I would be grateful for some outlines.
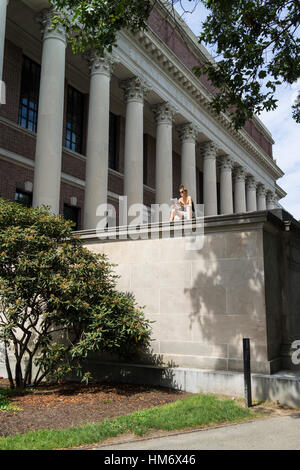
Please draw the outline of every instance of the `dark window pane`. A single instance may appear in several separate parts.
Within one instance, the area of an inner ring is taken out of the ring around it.
[[[117,168],[117,117],[114,113],[110,113],[109,122],[109,168],[116,170]]]
[[[74,222],[75,223],[75,227],[73,227],[73,230],[78,230],[79,224],[79,208],[65,204],[64,207],[64,217],[66,220],[70,220]]]
[[[40,75],[40,65],[36,63],[30,59],[24,56],[23,61],[21,83],[20,99],[19,112],[19,125],[32,131],[36,132],[37,126],[37,114],[39,97]]]
[[[27,128],[32,131],[34,132],[35,128],[34,123],[30,121],[28,121],[28,123]]]
[[[19,190],[17,190],[15,194],[15,202],[27,207],[31,207],[32,205],[32,195],[31,193],[27,193]]]
[[[204,204],[203,189],[203,172],[199,171],[199,204]]]
[[[148,141],[147,136],[148,135],[144,134],[143,149],[143,183],[146,185],[148,185],[148,148],[147,143]]]
[[[66,128],[65,147],[77,152],[82,153],[83,128],[84,108],[84,95],[72,87],[68,85],[67,107]]]

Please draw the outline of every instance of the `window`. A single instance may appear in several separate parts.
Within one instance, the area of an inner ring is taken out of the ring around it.
[[[18,121],[19,125],[34,132],[38,131],[37,130],[38,103],[39,99],[40,77],[41,66],[23,55],[23,60],[21,82],[20,100]]]
[[[68,86],[67,95],[67,105],[66,126],[65,147],[75,152],[82,153],[83,129],[84,105],[84,95],[71,86]]]
[[[70,220],[74,222],[75,223],[75,227],[71,228],[74,230],[78,230],[79,226],[79,208],[65,204],[64,205],[64,217],[66,220]]]
[[[15,195],[15,202],[16,202],[26,207],[31,207],[32,205],[32,193],[22,191],[17,189]]]
[[[148,144],[147,134],[144,134],[143,147],[143,183],[144,185],[148,185]]]
[[[203,172],[199,171],[199,204],[204,204],[203,189]]]
[[[118,117],[114,114],[110,112],[109,119],[109,168],[116,170],[117,170],[117,131]]]

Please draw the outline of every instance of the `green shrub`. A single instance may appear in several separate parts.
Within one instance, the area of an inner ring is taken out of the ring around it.
[[[48,208],[28,208],[0,199],[0,341],[4,341],[7,371],[11,387],[25,387],[30,384],[37,384],[46,377],[61,379],[75,368],[80,373],[80,362],[91,351],[108,351],[123,354],[133,353],[137,347],[148,345],[150,338],[150,322],[144,318],[143,309],[137,306],[134,297],[118,291],[116,287],[117,276],[113,272],[113,265],[109,263],[105,255],[96,254],[82,246],[81,240],[72,234],[72,222],[66,221],[60,216],[52,215]],[[16,362],[14,375],[10,364],[10,357],[8,350],[12,351]],[[21,363],[26,356],[27,362],[26,369],[22,372]],[[34,378],[32,376],[34,360],[38,369]],[[87,381],[91,375],[87,372],[82,378]]]

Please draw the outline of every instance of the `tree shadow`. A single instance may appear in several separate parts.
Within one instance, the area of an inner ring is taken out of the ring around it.
[[[214,235],[206,235],[206,240],[202,249],[194,253],[192,260],[192,282],[191,287],[185,287],[184,294],[188,297],[190,306],[188,316],[190,330],[195,341],[202,345],[207,352],[202,361],[204,368],[213,368],[213,361],[216,368],[227,370],[242,371],[243,367],[242,346],[243,338],[248,337],[251,341],[251,350],[253,361],[253,370],[257,372],[263,372],[264,365],[259,363],[267,363],[267,354],[266,339],[263,334],[265,321],[264,302],[264,279],[263,264],[260,255],[250,256],[247,252],[247,246],[254,247],[255,243],[252,232],[242,232],[238,234],[225,234],[222,241],[222,236],[218,235],[213,239]],[[236,236],[236,251],[234,245],[234,241],[230,241],[229,236]],[[205,358],[207,358],[207,367],[205,367]]]

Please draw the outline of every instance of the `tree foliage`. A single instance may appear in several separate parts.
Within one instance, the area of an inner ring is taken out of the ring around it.
[[[214,110],[218,113],[227,111],[231,114],[234,126],[238,128],[242,127],[248,118],[264,110],[274,110],[277,106],[275,95],[276,88],[283,83],[292,84],[300,77],[300,40],[297,34],[299,30],[300,18],[299,2],[295,0],[203,0],[203,4],[211,11],[202,27],[203,31],[199,38],[200,43],[213,44],[220,59],[213,63],[207,61],[200,67],[195,68],[196,75],[207,74],[211,82],[216,88],[216,94],[212,103]],[[300,123],[300,105],[299,100],[293,106],[293,117]]]
[[[83,52],[89,49],[94,49],[101,53],[106,51],[111,52],[113,47],[116,43],[117,37],[117,33],[123,29],[127,29],[133,32],[146,28],[146,21],[149,16],[151,9],[151,1],[145,0],[49,0],[54,8],[59,14],[54,19],[54,24],[60,22],[64,27],[69,36],[69,40],[75,53],[79,51]]]
[[[147,345],[150,339],[150,322],[144,318],[143,310],[137,306],[133,296],[117,291],[116,286],[117,277],[105,255],[96,254],[82,246],[81,241],[72,235],[71,222],[67,222],[60,216],[52,215],[47,208],[27,208],[15,203],[10,203],[0,199],[0,342],[4,343],[6,366],[11,386],[24,387],[30,384],[38,384],[44,377],[61,379],[68,373],[74,371],[87,380],[90,374],[81,375],[81,361],[92,351],[117,352],[121,355],[131,354],[139,347]],[[15,359],[15,371],[12,370],[12,357]],[[33,363],[37,366],[33,377]],[[13,356],[8,353],[13,350]]]
[[[241,128],[248,119],[264,110],[273,110],[277,107],[276,90],[281,83],[293,84],[300,77],[299,42],[299,29],[300,15],[299,2],[295,0],[189,0],[191,5],[202,2],[210,12],[203,24],[199,42],[215,46],[217,56],[215,61],[205,61],[194,69],[196,75],[206,74],[215,88],[215,94],[211,104],[216,113],[226,112],[231,115],[233,124],[236,129]],[[123,29],[134,31],[147,28],[147,20],[153,7],[158,0],[49,0],[59,14],[54,18],[54,24],[61,21],[67,32],[74,52],[96,49],[101,53],[111,51],[116,42],[118,32]],[[300,123],[300,98],[292,106],[294,120]],[[159,0],[162,4],[174,5],[180,0]],[[194,15],[197,11],[191,10]],[[199,19],[199,31],[201,26]]]

